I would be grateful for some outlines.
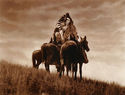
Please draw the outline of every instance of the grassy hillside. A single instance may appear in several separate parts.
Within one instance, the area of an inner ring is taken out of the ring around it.
[[[13,64],[3,61],[1,61],[0,64],[0,95],[125,95],[125,88],[121,87],[120,86],[113,83],[111,84],[106,83],[94,80],[92,80],[84,78],[83,79],[81,82],[77,81],[75,81],[72,79],[67,77],[63,77],[60,79],[57,74],[50,74],[43,70],[38,70],[31,68],[25,67],[18,65]]]

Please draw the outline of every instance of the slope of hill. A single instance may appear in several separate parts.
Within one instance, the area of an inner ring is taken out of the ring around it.
[[[79,82],[79,78],[77,81],[75,81],[73,79],[66,77],[65,76],[60,79],[57,74],[50,74],[43,70],[37,70],[32,68],[21,66],[16,64],[12,64],[8,62],[4,61],[1,61],[0,64],[0,95],[125,95],[125,87],[121,87],[118,85],[114,83],[109,84],[107,83],[89,79],[83,78],[83,80]]]

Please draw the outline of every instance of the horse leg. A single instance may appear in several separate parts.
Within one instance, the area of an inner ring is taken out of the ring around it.
[[[37,61],[36,68],[39,69],[39,65],[41,64],[41,61]]]
[[[32,57],[33,68],[36,68],[36,61],[34,57]]]
[[[60,72],[61,67],[62,66],[58,64],[56,65],[57,73]]]
[[[80,80],[82,80],[82,63],[79,63],[80,67],[79,65],[80,76]]]
[[[64,63],[66,67],[66,71],[68,77],[69,75],[69,70],[71,70],[71,66],[69,65],[69,61],[66,57],[66,60],[64,60]],[[64,68],[63,67],[63,69],[64,69]]]
[[[60,78],[62,76],[62,72],[64,67],[64,63],[63,65],[62,63],[59,75]]]
[[[67,75],[68,77],[69,70],[69,66],[66,65]]]
[[[76,80],[77,78],[77,63],[75,63],[73,69],[74,67],[75,77],[74,79]]]
[[[38,59],[36,62],[35,60],[34,68],[37,69],[38,69],[38,62],[39,64]]]
[[[72,78],[74,77],[74,64],[71,64],[71,68]]]
[[[62,76],[62,72],[64,68],[64,61],[65,60],[61,59],[61,64],[59,76],[60,78]]]
[[[45,67],[47,72],[50,72],[49,67],[48,61],[47,63],[45,60]]]
[[[62,71],[63,71],[63,75],[64,77],[65,66]]]
[[[56,64],[57,72],[57,73],[60,72],[61,66],[60,60],[57,60],[55,64]]]

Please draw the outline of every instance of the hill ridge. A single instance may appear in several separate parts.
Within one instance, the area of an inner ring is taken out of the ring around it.
[[[30,67],[25,67],[17,64],[13,64],[5,61],[1,61],[0,64],[0,95],[125,95],[125,87],[122,87],[117,84],[113,83],[108,83],[95,80],[93,80],[85,78],[84,77],[82,81],[78,81],[80,80],[75,81],[71,78],[64,76],[60,79],[57,74],[50,74],[43,70],[37,70]]]

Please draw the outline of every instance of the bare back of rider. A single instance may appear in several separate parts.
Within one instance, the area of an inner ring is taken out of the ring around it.
[[[73,39],[71,38],[72,36],[74,40],[75,39],[77,41],[78,41],[78,37],[75,25],[74,26],[73,21],[69,14],[70,13],[66,13],[67,20],[66,21],[66,25],[67,27],[64,33],[64,37],[65,41]]]

